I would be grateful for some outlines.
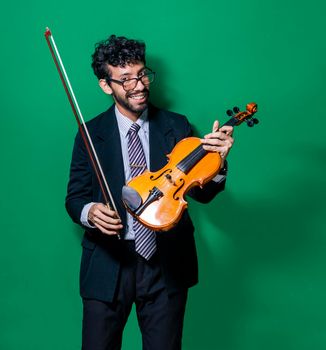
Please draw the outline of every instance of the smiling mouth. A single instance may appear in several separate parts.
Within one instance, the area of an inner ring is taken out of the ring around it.
[[[148,94],[145,92],[141,92],[143,93],[133,94],[135,95],[130,95],[129,98],[136,100],[142,100],[147,98]]]

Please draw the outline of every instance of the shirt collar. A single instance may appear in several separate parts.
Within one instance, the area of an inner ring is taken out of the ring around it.
[[[115,113],[120,133],[125,137],[127,137],[127,134],[131,126],[134,122],[127,117],[122,114],[118,109],[116,105],[115,106]],[[140,116],[137,120],[136,123],[147,132],[148,126],[148,109],[146,109]]]

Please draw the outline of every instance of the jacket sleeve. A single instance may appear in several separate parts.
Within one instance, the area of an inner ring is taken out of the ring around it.
[[[72,154],[72,158],[70,168],[70,173],[65,203],[66,209],[73,221],[81,225],[80,218],[83,207],[88,203],[92,202],[92,170],[87,152],[79,131],[76,136]]]

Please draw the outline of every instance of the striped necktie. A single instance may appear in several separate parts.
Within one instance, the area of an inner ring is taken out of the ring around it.
[[[133,123],[128,132],[128,149],[129,161],[131,172],[131,177],[133,178],[139,175],[144,172],[147,168],[145,155],[143,149],[138,133],[140,127],[137,123]],[[144,226],[137,220],[133,217],[133,228],[135,235],[135,248],[136,252],[142,256],[147,260],[149,260],[156,250],[156,237],[155,232],[149,229]]]

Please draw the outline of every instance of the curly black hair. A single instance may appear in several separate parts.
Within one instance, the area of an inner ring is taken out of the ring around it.
[[[94,73],[98,79],[104,79],[111,76],[107,66],[108,64],[114,66],[114,67],[119,66],[125,67],[127,65],[131,63],[140,62],[146,63],[145,58],[145,43],[141,41],[127,39],[127,38],[122,36],[118,37],[115,35],[111,35],[108,39],[100,42],[95,45],[95,51],[92,57],[92,66]]]

